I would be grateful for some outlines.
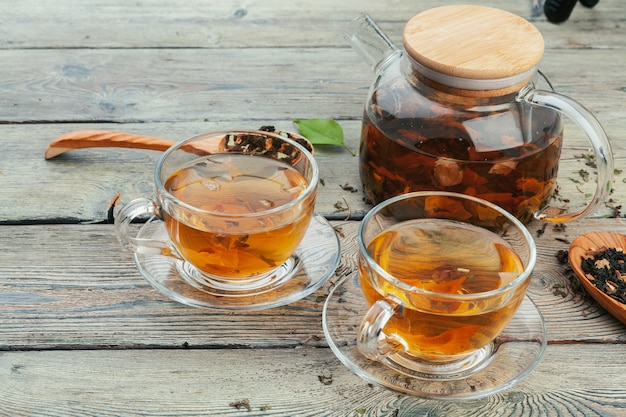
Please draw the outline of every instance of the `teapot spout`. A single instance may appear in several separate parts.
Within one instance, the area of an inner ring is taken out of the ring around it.
[[[350,22],[344,31],[344,36],[350,45],[365,61],[372,69],[376,72],[380,66],[399,50],[368,14],[362,14]]]

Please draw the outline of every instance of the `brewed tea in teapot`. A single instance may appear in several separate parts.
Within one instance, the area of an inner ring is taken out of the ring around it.
[[[501,206],[524,222],[537,218],[559,222],[572,220],[590,213],[606,198],[612,179],[612,154],[606,134],[595,117],[576,101],[551,91],[538,89],[537,65],[544,52],[543,37],[537,28],[519,16],[502,10],[482,6],[452,5],[428,10],[417,15],[406,24],[403,34],[404,50],[398,50],[367,15],[357,19],[347,31],[348,38],[376,70],[376,78],[369,91],[364,112],[359,158],[360,175],[367,198],[374,203],[411,191],[436,190],[457,192],[479,197]],[[548,207],[555,191],[563,137],[563,116],[569,117],[586,133],[593,148],[598,169],[598,186],[591,202],[582,210],[574,212]]]

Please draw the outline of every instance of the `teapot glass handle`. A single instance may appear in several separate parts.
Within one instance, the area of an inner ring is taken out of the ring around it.
[[[578,102],[561,94],[543,90],[530,89],[519,94],[518,99],[533,105],[550,108],[561,113],[570,119],[586,134],[594,152],[597,169],[597,183],[595,192],[589,204],[581,210],[576,212],[565,212],[548,206],[539,212],[535,213],[535,217],[541,220],[560,223],[584,217],[594,212],[606,199],[612,186],[614,165],[612,149],[607,136],[601,124],[593,114]]]

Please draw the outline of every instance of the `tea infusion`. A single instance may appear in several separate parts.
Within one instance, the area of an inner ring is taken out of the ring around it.
[[[360,150],[360,173],[367,197],[377,203],[394,196],[412,191],[437,190],[455,192],[476,196],[499,205],[524,222],[530,221],[535,213],[546,206],[554,194],[562,141],[562,123],[558,113],[546,108],[532,108],[526,104],[508,103],[510,97],[488,99],[473,97],[446,101],[443,93],[433,90],[423,95],[407,82],[394,82],[395,77],[393,73],[384,75],[367,105],[363,120],[362,140]]]
[[[433,219],[420,219],[402,222],[380,233],[368,245],[368,252],[383,269],[405,284],[433,292],[447,294],[474,294],[495,290],[512,282],[523,272],[524,267],[519,257],[509,245],[497,235],[475,226],[447,220]],[[360,272],[361,286],[368,303],[373,304],[385,294],[390,294],[404,302],[403,314],[395,314],[384,329],[387,334],[395,334],[407,343],[409,353],[424,358],[439,358],[443,355],[462,355],[483,347],[494,339],[504,328],[523,299],[529,280],[519,286],[511,298],[508,292],[483,300],[466,301],[446,300],[444,294],[440,297],[406,292],[375,275],[371,275],[361,264]]]
[[[275,159],[249,155],[231,153],[210,155],[172,174],[165,184],[165,189],[179,200],[210,213],[195,219],[184,218],[184,215],[166,218],[165,223],[171,238],[187,260],[206,273],[229,278],[248,277],[270,271],[281,265],[295,249],[306,232],[313,207],[314,196],[283,212],[264,215],[263,212],[286,204],[297,198],[308,186],[307,180],[291,166]]]

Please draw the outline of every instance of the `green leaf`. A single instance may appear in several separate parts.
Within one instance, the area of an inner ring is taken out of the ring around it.
[[[330,145],[341,146],[350,152],[354,156],[356,154],[347,147],[344,142],[344,134],[341,125],[335,121],[330,119],[316,119],[300,120],[295,120],[294,123],[298,128],[301,135],[308,139],[313,145]]]

